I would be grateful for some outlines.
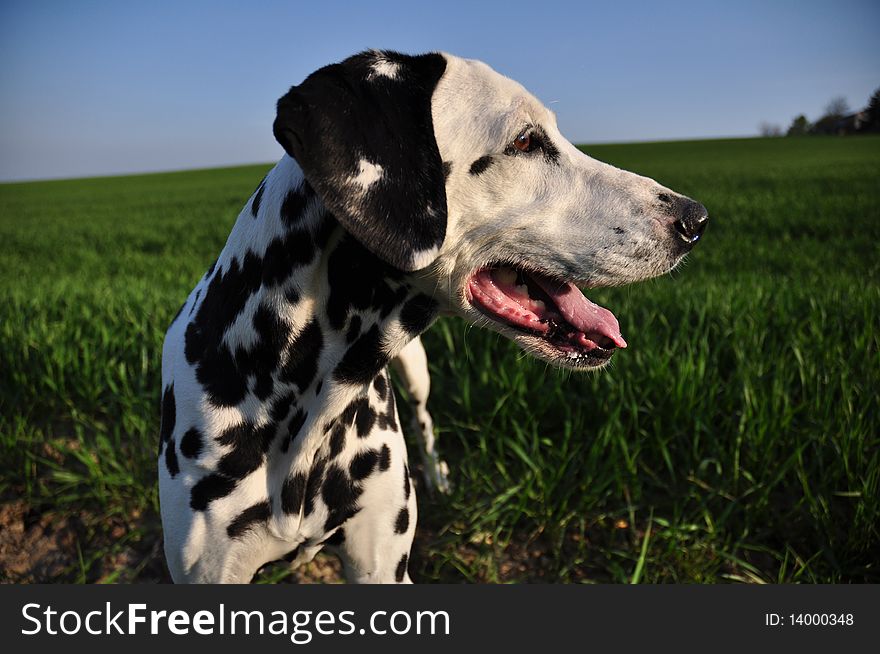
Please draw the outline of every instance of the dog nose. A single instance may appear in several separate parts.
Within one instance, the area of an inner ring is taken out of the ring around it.
[[[685,197],[679,197],[674,203],[673,215],[675,219],[673,223],[674,230],[687,247],[692,247],[700,238],[708,221],[708,213],[705,207],[700,203]]]

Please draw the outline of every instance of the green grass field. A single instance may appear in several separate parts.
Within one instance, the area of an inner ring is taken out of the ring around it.
[[[635,286],[591,292],[589,297],[615,311],[630,346],[601,374],[572,375],[529,359],[505,339],[443,319],[423,337],[433,365],[432,410],[455,490],[448,498],[420,497],[419,528],[411,571],[415,581],[682,582],[880,582],[880,137],[815,138],[588,146],[591,156],[647,175],[706,204],[713,219],[702,242],[674,275]],[[186,295],[221,249],[237,214],[269,166],[113,178],[0,185],[0,581],[134,581],[167,579],[161,555],[154,459],[158,431],[160,347],[164,331]],[[295,579],[285,566],[265,571],[263,580]]]

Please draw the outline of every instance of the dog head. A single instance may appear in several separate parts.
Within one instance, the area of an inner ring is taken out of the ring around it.
[[[578,288],[620,285],[660,275],[675,267],[701,236],[707,220],[705,207],[646,178],[597,161],[575,148],[558,131],[555,115],[522,87],[482,63],[439,53],[412,57],[389,52],[367,52],[316,72],[280,100],[274,132],[286,151],[298,161],[311,185],[340,222],[371,251],[397,268],[412,273],[412,282],[433,296],[444,309],[507,336],[532,353],[556,365],[579,369],[605,365],[617,348],[626,346],[614,314],[588,300]]]

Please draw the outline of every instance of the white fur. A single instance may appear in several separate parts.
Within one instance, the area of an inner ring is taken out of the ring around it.
[[[417,270],[424,268],[435,261],[440,250],[439,246],[428,249],[414,252],[411,258],[410,269]]]
[[[447,69],[434,92],[432,106],[434,131],[442,160],[453,163],[446,190],[448,209],[446,238],[423,286],[446,304],[443,309],[507,335],[540,357],[530,338],[486,319],[469,304],[464,291],[468,279],[475,269],[494,261],[528,263],[558,277],[586,286],[620,285],[667,273],[681,258],[674,254],[667,225],[673,220],[658,208],[658,194],[678,195],[650,179],[592,159],[564,138],[557,127],[556,116],[518,83],[499,74],[482,62],[447,55]],[[559,165],[543,164],[540,153],[515,157],[503,152],[527,126],[540,126],[559,153]],[[492,165],[479,176],[467,172],[472,162],[488,154],[493,158]],[[615,227],[625,230],[625,238],[614,233]]]
[[[364,158],[359,161],[359,170],[358,174],[350,179],[350,183],[358,187],[364,192],[369,191],[371,187],[382,179],[384,175],[382,166],[378,164],[370,162]]]
[[[371,78],[376,76],[385,77],[391,79],[396,79],[399,73],[399,65],[385,59],[380,59],[372,65],[372,72],[370,76]]]

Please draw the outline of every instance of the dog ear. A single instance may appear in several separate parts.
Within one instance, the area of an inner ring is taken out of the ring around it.
[[[447,65],[441,54],[413,56],[372,50],[318,70],[280,99],[273,128],[275,137],[289,155],[297,161],[310,184],[336,218],[369,250],[400,270],[415,271],[434,261],[445,236],[447,209],[443,167],[434,132],[431,109],[432,94]]]

